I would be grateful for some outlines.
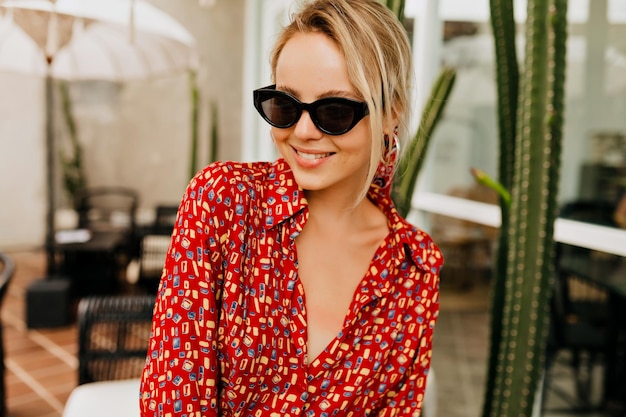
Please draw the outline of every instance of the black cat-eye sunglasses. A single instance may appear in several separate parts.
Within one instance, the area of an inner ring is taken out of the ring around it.
[[[275,89],[275,85],[253,90],[254,106],[263,118],[271,125],[278,128],[288,128],[296,124],[300,118],[303,110],[308,112],[314,125],[323,132],[329,135],[341,135],[346,133],[350,130],[362,119],[369,114],[368,107],[366,103],[340,97],[326,97],[310,103],[303,103],[290,94]]]

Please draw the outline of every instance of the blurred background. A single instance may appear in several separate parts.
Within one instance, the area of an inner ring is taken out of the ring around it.
[[[0,247],[36,247],[44,241],[47,177],[54,175],[54,207],[63,228],[63,209],[72,207],[71,196],[64,187],[64,173],[59,155],[72,156],[76,151],[68,126],[68,113],[75,123],[75,138],[81,149],[84,178],[88,186],[126,185],[140,192],[139,221],[150,221],[156,203],[177,203],[192,172],[214,159],[270,160],[276,156],[266,127],[254,112],[250,97],[252,89],[269,83],[268,52],[278,28],[286,21],[294,2],[285,0],[215,1],[203,5],[196,1],[136,0],[140,4],[146,2],[170,16],[178,25],[160,27],[163,37],[175,39],[170,48],[180,53],[179,62],[154,70],[159,58],[156,53],[130,58],[108,58],[114,54],[93,57],[75,52],[66,74],[53,75],[53,98],[46,100],[45,64],[34,65],[36,44],[18,44],[14,32],[17,20],[3,9],[0,42],[0,134],[3,146],[0,155],[0,194],[3,198],[0,226]],[[441,65],[450,65],[458,69],[457,81],[443,119],[436,131],[418,190],[440,194],[465,193],[474,182],[468,170],[474,166],[496,176],[497,144],[493,45],[487,1],[466,2],[449,0],[429,1],[407,0],[406,23],[414,39],[417,84],[416,113]],[[559,199],[563,202],[587,194],[615,200],[623,193],[626,92],[626,5],[620,0],[570,0],[570,15],[562,180]],[[75,58],[99,67],[114,59],[112,66],[124,67],[141,61],[150,69],[127,75],[81,75]],[[52,146],[57,168],[50,175],[47,166],[46,124],[48,107],[52,107]],[[525,20],[525,1],[516,2],[516,16],[521,26]],[[141,45],[141,25],[137,22],[135,45]],[[58,46],[58,64],[63,64],[63,45]],[[63,85],[70,102],[63,103]],[[89,26],[82,32],[76,38],[86,37]],[[184,43],[175,38],[182,30]],[[86,49],[115,47],[97,45]],[[139,9],[135,18],[143,18]]]
[[[277,156],[266,126],[252,106],[252,90],[270,83],[268,56],[276,35],[299,0],[57,0],[55,8],[43,0],[0,0],[0,250],[14,255],[18,268],[2,314],[8,334],[9,415],[59,417],[76,382],[78,333],[74,321],[43,330],[27,322],[27,294],[43,296],[41,305],[52,302],[47,289],[34,287],[49,271],[43,249],[52,235],[80,227],[77,188],[124,187],[136,195],[136,225],[143,239],[149,234],[165,235],[172,229],[157,230],[160,209],[176,207],[192,174],[213,160],[271,160]],[[413,44],[416,80],[414,130],[433,82],[443,65],[455,68],[458,74],[450,99],[434,134],[416,190],[410,220],[430,232],[446,253],[446,268],[442,275],[442,306],[433,361],[438,412],[446,416],[478,416],[482,405],[488,337],[490,277],[499,218],[496,196],[488,189],[477,185],[469,170],[476,167],[497,178],[498,138],[493,35],[491,31],[488,0],[406,0],[405,24]],[[562,162],[558,200],[562,207],[573,201],[592,201],[615,212],[626,191],[626,0],[569,0],[565,109]],[[602,243],[611,256],[624,253],[626,231],[617,228]],[[119,279],[128,285],[141,274],[126,255]],[[515,0],[515,16],[521,35],[526,19],[526,1]],[[575,392],[572,375],[564,373],[563,390]],[[518,36],[518,57],[523,62],[523,36]],[[586,239],[593,234],[584,228],[574,232]],[[568,403],[551,397],[550,404],[560,406]],[[157,257],[152,266],[158,270],[163,260]],[[594,386],[594,402],[603,390]],[[77,265],[77,275],[91,265]],[[617,415],[593,411],[590,416]],[[545,415],[571,415],[566,412]]]

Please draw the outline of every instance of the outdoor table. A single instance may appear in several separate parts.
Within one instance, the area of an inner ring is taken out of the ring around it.
[[[62,260],[60,264],[60,274],[69,278],[72,284],[72,292],[74,297],[81,297],[87,295],[113,294],[117,292],[118,286],[118,276],[121,269],[118,257],[123,254],[123,249],[128,243],[128,233],[120,231],[85,231],[86,238],[74,241],[57,239],[54,249],[60,256]]]
[[[593,253],[586,256],[565,256],[559,263],[560,269],[564,272],[578,277],[604,289],[608,293],[609,313],[607,333],[609,339],[607,345],[604,382],[604,404],[611,408],[616,406],[622,409],[626,408],[626,258],[602,253]]]

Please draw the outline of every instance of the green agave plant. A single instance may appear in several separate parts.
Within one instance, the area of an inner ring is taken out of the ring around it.
[[[191,103],[192,110],[191,117],[191,138],[190,145],[189,178],[192,178],[196,173],[198,169],[198,160],[197,160],[199,141],[198,127],[199,119],[199,91],[196,78],[197,78],[195,71],[189,71],[189,80]]]
[[[189,178],[192,178],[200,168],[198,159],[199,139],[199,118],[200,92],[197,83],[197,75],[195,71],[189,71],[189,80],[191,103],[191,134],[189,160]],[[217,160],[218,156],[218,147],[219,143],[218,138],[218,111],[216,102],[210,102],[210,125],[208,135],[208,146],[207,153],[209,162],[213,162]]]
[[[209,150],[208,160],[213,162],[218,160],[219,150],[219,142],[218,138],[219,134],[218,111],[218,107],[216,102],[212,100],[210,109],[211,113],[211,122],[209,136],[210,145]]]
[[[78,139],[76,123],[74,117],[68,82],[60,80],[58,85],[59,89],[62,106],[62,111],[70,142],[69,145],[69,150],[65,148],[60,148],[60,158],[62,173],[62,177],[64,188],[72,206],[74,205],[74,198],[79,190],[86,188],[87,182],[83,160],[83,149]]]

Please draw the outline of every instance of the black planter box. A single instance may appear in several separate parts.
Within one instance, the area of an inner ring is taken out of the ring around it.
[[[44,328],[64,326],[70,324],[71,288],[70,281],[63,278],[51,277],[37,280],[29,285],[27,289],[26,302],[26,320],[28,328]]]

